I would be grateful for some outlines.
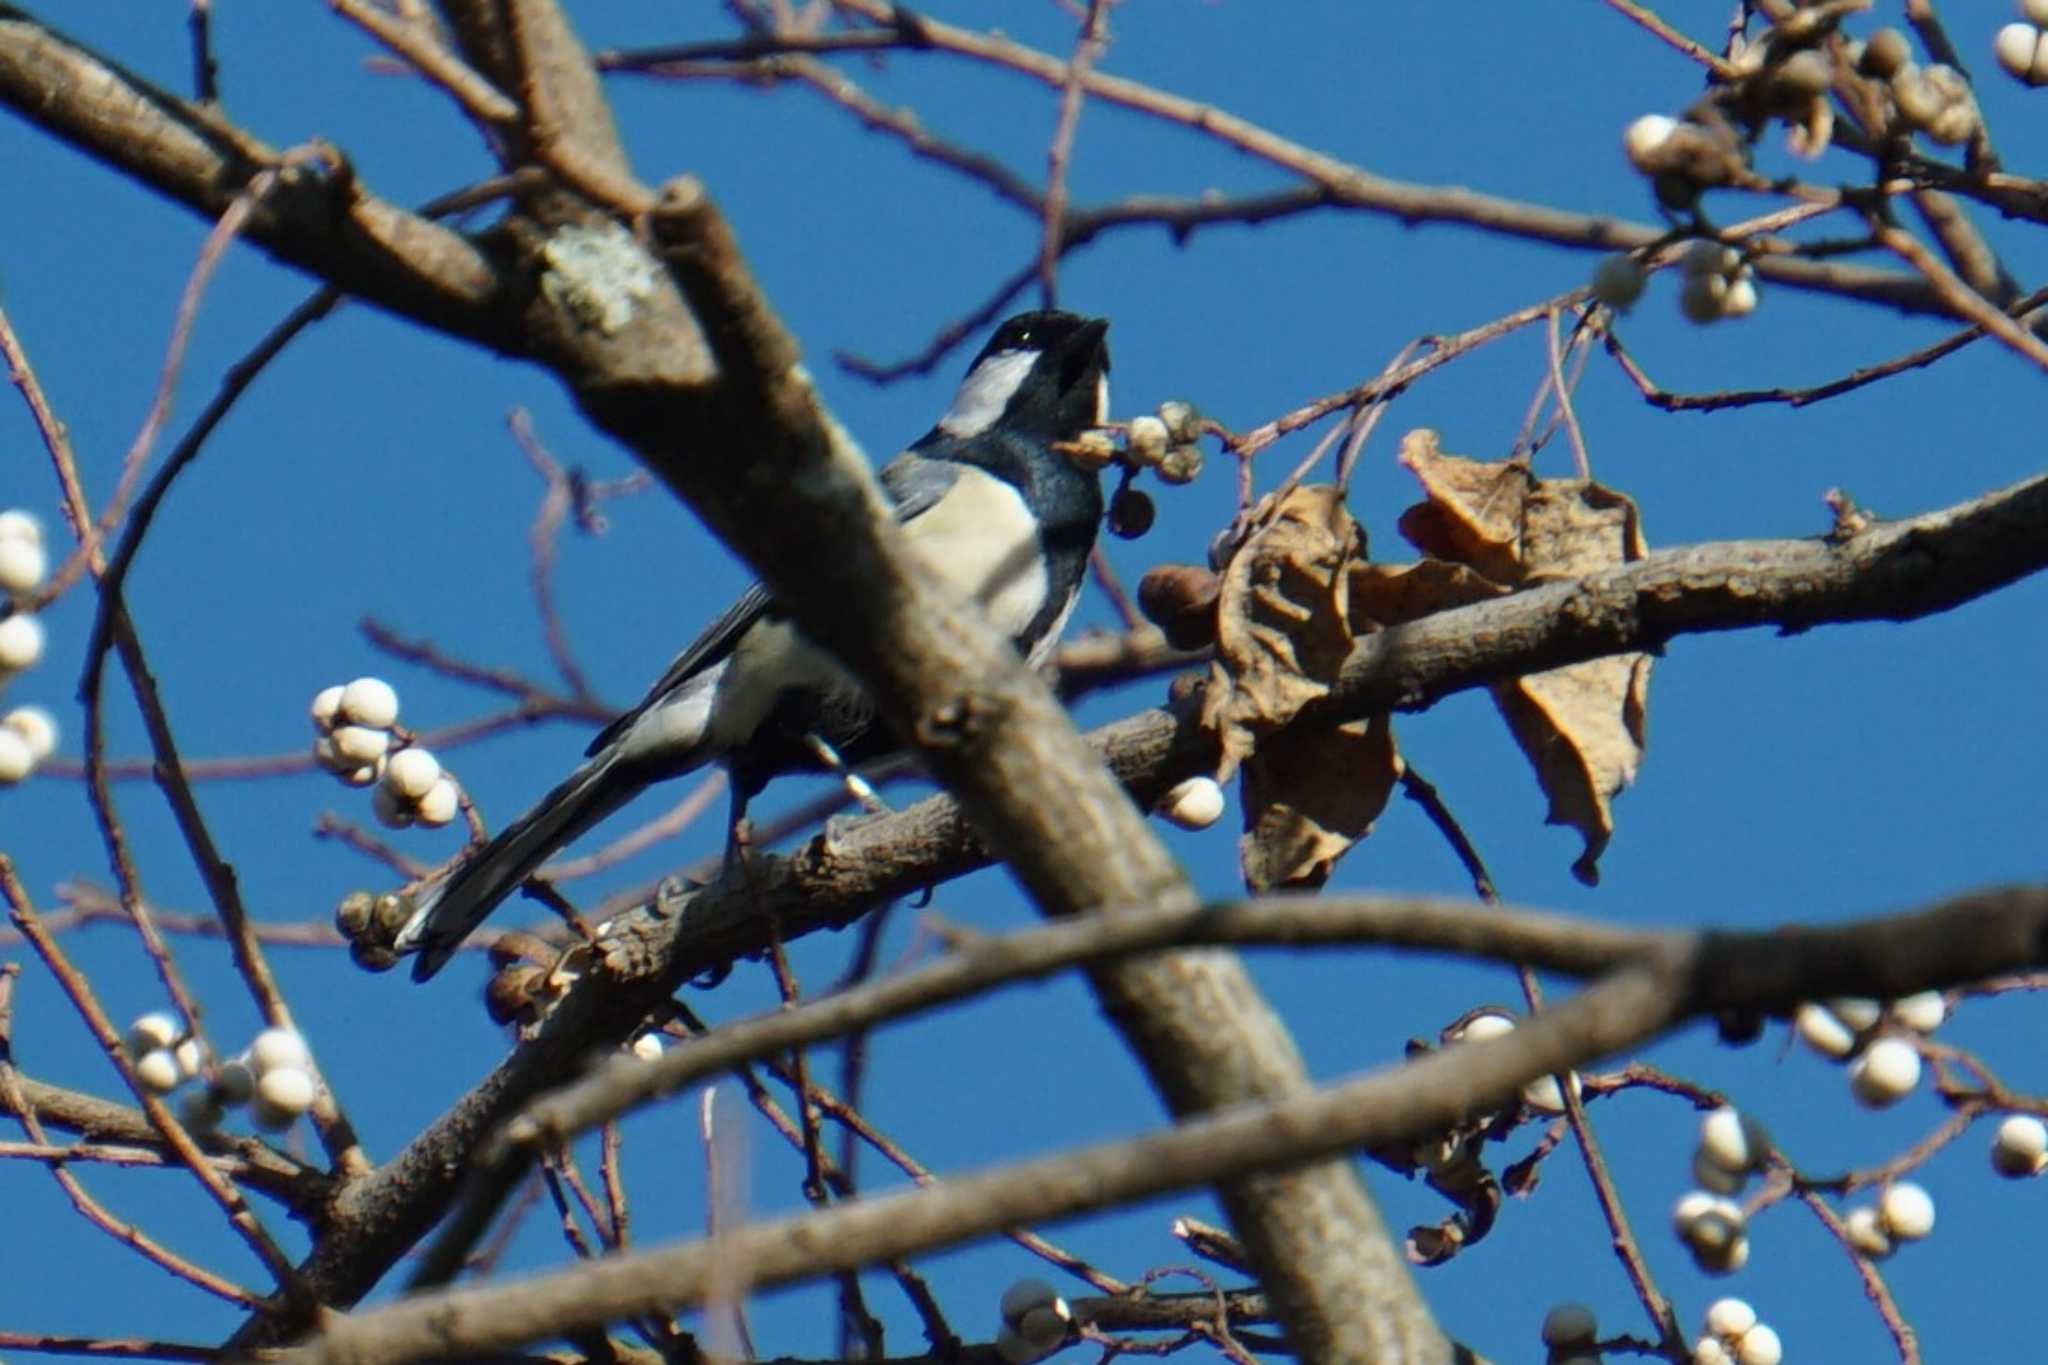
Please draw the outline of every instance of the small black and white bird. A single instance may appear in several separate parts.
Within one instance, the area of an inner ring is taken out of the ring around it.
[[[432,977],[467,936],[548,857],[649,786],[717,761],[729,768],[737,811],[776,774],[868,762],[898,747],[858,684],[828,654],[808,642],[762,587],[757,584],[686,648],[640,703],[595,737],[584,765],[486,844],[466,855],[442,881],[422,889],[393,947],[401,954],[416,952],[415,980]],[[1050,652],[1077,601],[1104,508],[1099,475],[1052,448],[1107,420],[1107,322],[1053,310],[1015,315],[1000,326],[970,368],[948,410],[931,431],[879,472],[908,538],[1035,666]]]

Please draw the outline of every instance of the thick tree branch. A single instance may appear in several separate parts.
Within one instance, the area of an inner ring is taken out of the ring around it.
[[[1725,1012],[1785,1013],[1807,998],[1840,994],[1890,998],[2048,962],[2048,892],[2027,888],[1969,897],[1924,911],[1854,924],[1753,933],[1651,937],[1647,950],[1568,1002],[1530,1018],[1504,1037],[1442,1050],[1337,1086],[1188,1120],[1172,1130],[1030,1161],[920,1189],[728,1231],[719,1238],[623,1257],[513,1283],[424,1295],[347,1319],[288,1359],[310,1365],[365,1365],[510,1347],[585,1325],[696,1304],[737,1276],[756,1289],[791,1283],[967,1240],[1019,1223],[1042,1223],[1280,1164],[1415,1139],[1510,1101],[1533,1077],[1567,1071],[1651,1039],[1690,1018]]]
[[[258,173],[279,167],[279,180],[251,215],[243,234],[276,255],[359,297],[428,325],[506,351],[518,350],[518,336],[505,325],[507,277],[478,243],[363,191],[344,164],[322,174],[307,166],[282,167],[282,153],[236,127],[210,107],[188,103],[73,44],[13,4],[0,3],[0,102],[35,125],[212,220],[224,213]]]

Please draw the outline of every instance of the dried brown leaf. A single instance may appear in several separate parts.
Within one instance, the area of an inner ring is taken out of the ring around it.
[[[1240,859],[1247,888],[1258,894],[1275,889],[1313,889],[1324,885],[1340,857],[1368,834],[1390,798],[1403,770],[1387,714],[1324,731],[1306,732],[1286,731],[1265,740],[1245,761],[1242,769],[1246,830],[1240,841]]]
[[[1441,452],[1436,432],[1419,428],[1404,436],[1397,460],[1421,481],[1427,501],[1409,509],[1400,519],[1399,528],[1403,536],[1429,557],[1468,565],[1494,581],[1510,585],[1520,582],[1520,549],[1524,504],[1537,483],[1526,467],[1514,462],[1484,462]]]
[[[1347,565],[1364,556],[1364,538],[1344,506],[1342,491],[1330,486],[1303,486],[1258,510],[1258,529],[1238,551],[1225,569],[1217,606],[1217,650],[1203,704],[1202,723],[1217,735],[1223,756],[1218,780],[1228,780],[1259,738],[1284,726],[1306,705],[1328,693],[1353,643],[1346,578]]]
[[[1648,552],[1637,510],[1628,497],[1589,480],[1538,480],[1518,461],[1484,462],[1442,453],[1434,432],[1417,430],[1404,439],[1400,460],[1419,477],[1428,500],[1402,515],[1401,532],[1427,554],[1455,561],[1508,588],[1583,575],[1641,558]],[[1637,773],[1645,743],[1649,657],[1633,653],[1576,665],[1496,685],[1490,691],[1549,799],[1548,821],[1577,828],[1585,846],[1572,871],[1589,885],[1598,881],[1597,860],[1614,833],[1610,801]],[[1370,607],[1357,608],[1383,621]]]
[[[1511,590],[1460,564],[1432,558],[1406,564],[1355,563],[1350,567],[1349,584],[1351,619],[1362,627],[1368,622],[1381,627],[1400,625],[1440,611],[1506,595]]]
[[[1611,798],[1635,779],[1645,745],[1647,690],[1652,660],[1645,654],[1630,654],[1553,670],[1493,686],[1489,691],[1518,744],[1529,759],[1549,800],[1548,823],[1577,828],[1585,844],[1573,866],[1573,874],[1588,885],[1598,884],[1597,861],[1613,834]]]

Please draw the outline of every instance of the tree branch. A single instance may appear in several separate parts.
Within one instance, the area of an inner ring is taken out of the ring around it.
[[[1020,1223],[1041,1223],[1283,1164],[1417,1138],[1508,1102],[1533,1077],[1564,1072],[1656,1037],[1688,1018],[1724,1012],[1785,1013],[1804,999],[1841,994],[1889,998],[2048,962],[2048,891],[2030,888],[1969,897],[1924,911],[1861,923],[1750,934],[1702,934],[1655,939],[1647,951],[1561,1006],[1534,1016],[1506,1036],[1439,1051],[1337,1086],[1188,1120],[1174,1129],[947,1180],[937,1185],[722,1232],[718,1238],[603,1261],[514,1283],[422,1295],[347,1319],[285,1359],[303,1365],[367,1365],[514,1346],[580,1326],[701,1303],[716,1288],[729,1293],[737,1266],[751,1288],[769,1288],[957,1243]]]

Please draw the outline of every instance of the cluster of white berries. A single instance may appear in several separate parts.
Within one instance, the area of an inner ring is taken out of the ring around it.
[[[2048,85],[2048,30],[2048,0],[2021,0],[2019,10],[2023,19],[2000,28],[1994,40],[1994,51],[1999,64],[2015,78],[2030,86]]]
[[[1226,809],[1226,797],[1219,783],[1210,777],[1200,776],[1185,780],[1173,787],[1159,802],[1157,809],[1168,821],[1184,830],[1203,830],[1216,823]]]
[[[1777,1332],[1767,1324],[1760,1322],[1754,1309],[1744,1300],[1730,1297],[1717,1300],[1709,1307],[1705,1316],[1705,1333],[1693,1344],[1694,1365],[1779,1365],[1783,1357],[1782,1343]]]
[[[1010,1285],[1000,1299],[1001,1323],[995,1341],[996,1351],[1011,1365],[1029,1365],[1050,1355],[1064,1344],[1072,1328],[1073,1315],[1068,1303],[1049,1285],[1037,1279],[1021,1279]]]
[[[460,788],[428,749],[410,744],[394,749],[393,730],[400,710],[396,691],[382,679],[365,677],[323,689],[312,701],[310,715],[317,734],[313,752],[316,762],[350,786],[376,786],[371,805],[379,822],[393,829],[419,824],[438,828],[452,822],[460,808]]]
[[[1946,1019],[1947,1003],[1939,991],[1926,991],[1894,1001],[1888,1008],[1871,999],[1847,998],[1801,1005],[1793,1020],[1800,1035],[1817,1053],[1832,1059],[1849,1059],[1848,1076],[1852,1095],[1868,1108],[1883,1108],[1896,1102],[1915,1090],[1921,1075],[1920,1051],[1910,1036],[1930,1034]]]
[[[1678,302],[1683,316],[1701,325],[1727,318],[1739,318],[1754,312],[1760,300],[1753,270],[1741,251],[1704,238],[1692,242],[1681,259],[1682,286]],[[1646,290],[1650,272],[1632,254],[1622,253],[1602,258],[1589,281],[1593,298],[1619,312],[1626,312]]]
[[[0,598],[18,599],[41,585],[48,568],[41,527],[34,515],[19,509],[0,510]],[[21,706],[0,717],[0,787],[24,781],[55,750],[58,732],[53,716],[41,707]],[[44,653],[45,637],[39,618],[9,601],[0,601],[0,686],[37,663]]]
[[[1541,1338],[1546,1348],[1546,1365],[1600,1365],[1602,1358],[1597,1348],[1597,1321],[1592,1308],[1576,1302],[1555,1305],[1546,1315],[1541,1326]]]
[[[2014,1179],[2033,1177],[2048,1169],[2048,1126],[2032,1115],[2015,1114],[2007,1117],[1998,1127],[1991,1151],[1991,1163],[1998,1174]]]
[[[1207,430],[1206,420],[1194,405],[1177,399],[1161,402],[1156,415],[1139,415],[1124,424],[1125,444],[1122,452],[1133,467],[1153,469],[1166,484],[1187,484],[1199,475],[1204,460],[1198,443]],[[1087,431],[1060,447],[1080,462],[1096,468],[1106,467],[1119,453],[1110,429],[1099,428]]]
[[[1879,28],[1860,47],[1852,44],[1851,55],[1858,71],[1888,84],[1893,105],[1902,123],[1943,145],[1960,145],[1975,136],[1980,126],[1980,114],[1967,77],[1950,65],[1934,63],[1922,68],[1911,60],[1911,48],[1905,36],[1895,28]],[[2002,42],[1999,60],[2004,61]]]
[[[1935,1207],[1931,1197],[1924,1188],[1914,1183],[1900,1181],[1888,1185],[1875,1203],[1852,1208],[1843,1217],[1844,1232],[1851,1247],[1872,1260],[1888,1257],[1899,1243],[1923,1239],[1932,1232],[1935,1222]]]
[[[1676,1232],[1703,1271],[1725,1275],[1741,1268],[1750,1256],[1745,1214],[1735,1199],[1751,1176],[1763,1168],[1771,1150],[1770,1137],[1759,1122],[1725,1105],[1704,1116],[1691,1168],[1698,1187],[1680,1199],[1673,1215]]]
[[[1753,272],[1740,251],[1715,241],[1700,239],[1691,243],[1681,260],[1682,283],[1679,309],[1688,320],[1704,325],[1723,319],[1743,317],[1755,311],[1759,298]]]
[[[197,1132],[216,1129],[229,1108],[248,1104],[253,1123],[266,1130],[281,1131],[312,1107],[321,1089],[309,1050],[300,1034],[287,1028],[269,1028],[259,1033],[244,1053],[220,1063],[206,1085],[189,1093],[180,1105],[180,1120]],[[175,1017],[154,1011],[136,1018],[127,1032],[125,1046],[141,1083],[156,1094],[168,1095],[204,1072],[208,1053],[198,1037],[185,1034]]]

